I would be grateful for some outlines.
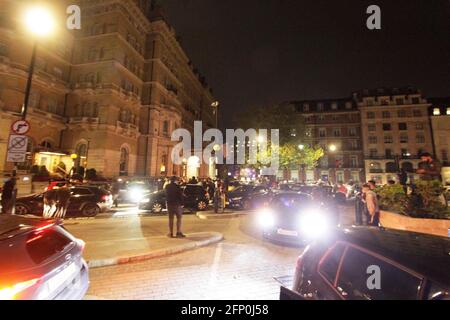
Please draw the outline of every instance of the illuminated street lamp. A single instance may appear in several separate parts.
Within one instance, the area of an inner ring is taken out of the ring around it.
[[[305,148],[306,147],[302,144],[301,143],[298,147],[300,151],[301,149],[303,151]]]
[[[211,104],[211,107],[213,107],[215,116],[216,118],[216,128],[218,128],[218,115],[220,103],[218,102],[220,101],[216,101]]]
[[[265,142],[265,137],[263,136],[258,136],[257,140],[260,144],[261,143]]]
[[[329,147],[329,151],[333,152],[337,151],[337,146],[333,144],[334,145],[330,145]]]

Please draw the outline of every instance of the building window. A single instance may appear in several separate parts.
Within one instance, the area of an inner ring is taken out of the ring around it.
[[[424,128],[424,124],[420,122],[418,123],[416,123],[416,130],[423,130]]]
[[[392,154],[392,150],[390,149],[386,149],[385,152],[385,156],[387,159],[391,159],[393,157]]]
[[[416,117],[421,117],[422,115],[422,114],[421,110],[416,109],[414,110],[413,111],[413,116]]]
[[[356,156],[350,156],[350,163],[351,167],[355,168],[358,167],[358,157]]]
[[[409,149],[402,148],[401,151],[401,156],[404,157],[410,157],[411,155],[411,153],[407,150]]]
[[[397,98],[396,101],[396,105],[403,105],[404,103],[404,99],[402,98]]]
[[[416,97],[412,98],[412,104],[420,104],[420,98]]]
[[[320,137],[322,138],[327,136],[327,133],[326,128],[320,128],[319,131],[319,137]]]
[[[405,110],[399,110],[397,113],[399,118],[403,118],[407,117],[407,114]]]
[[[323,103],[318,103],[317,106],[317,110],[319,111],[323,111],[324,110],[324,106]]]
[[[167,120],[163,122],[163,132],[164,134],[168,134],[169,132],[169,120],[168,122]]]
[[[368,131],[371,132],[377,131],[376,130],[376,124],[369,124],[368,127]]]
[[[387,144],[392,144],[393,142],[393,137],[389,135],[387,136],[385,136],[384,139],[384,143]]]
[[[29,106],[33,108],[39,108],[40,104],[40,93],[36,91],[32,92],[31,93],[29,99]]]
[[[425,136],[422,134],[418,134],[416,137],[416,143],[425,143]]]
[[[370,119],[374,119],[375,117],[375,113],[373,112],[367,112],[367,118]]]
[[[354,137],[357,135],[356,128],[349,128],[349,136]]]
[[[400,131],[404,131],[407,130],[407,123],[399,123],[398,126]]]
[[[408,136],[407,134],[404,134],[400,135],[400,143],[408,143]]]
[[[447,107],[446,114],[446,115],[450,115],[450,107]]]
[[[448,152],[448,151],[444,149],[442,150],[441,151],[441,160],[446,162],[449,161]]]
[[[377,137],[375,136],[369,136],[369,140],[368,138],[370,144],[376,144],[377,142]]]
[[[40,146],[45,148],[47,149],[51,149],[52,147],[52,143],[48,140],[44,140],[40,145]]]
[[[392,128],[391,124],[388,123],[384,123],[383,126],[383,131],[391,131],[392,129]]]
[[[349,147],[351,150],[355,150],[358,149],[358,141],[352,140],[350,140],[349,143]]]
[[[56,99],[54,97],[50,97],[49,99],[48,97],[48,112],[55,114],[57,113],[58,104]]]
[[[389,105],[389,99],[385,98],[382,98],[381,101],[381,105]]]
[[[378,153],[377,149],[370,149],[369,151],[370,157],[377,157]]]
[[[309,112],[310,109],[309,104],[304,104],[303,107],[303,111],[305,112]]]
[[[338,106],[336,102],[333,102],[331,108],[332,106],[332,110],[337,110],[338,108]]]
[[[391,116],[389,111],[383,111],[382,113],[382,117],[386,119],[386,118],[390,118]]]
[[[347,109],[352,109],[352,102],[346,102],[345,107]]]
[[[434,108],[433,111],[433,115],[438,116],[442,113],[440,113],[440,108]]]
[[[341,129],[339,128],[335,128],[334,130],[333,128],[333,133],[334,137],[340,137],[341,135]]]
[[[128,148],[122,147],[120,151],[120,155],[119,170],[121,176],[126,176],[128,175],[128,171],[129,153],[127,149]]]

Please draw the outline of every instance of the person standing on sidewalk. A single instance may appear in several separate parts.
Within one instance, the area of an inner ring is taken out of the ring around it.
[[[178,179],[174,176],[175,177],[171,177],[170,182],[165,189],[167,202],[167,206],[169,218],[169,232],[168,236],[173,239],[174,235],[173,232],[174,224],[174,220],[176,216],[177,221],[176,225],[177,229],[176,238],[185,238],[186,236],[182,233],[181,229],[182,225],[183,205],[183,193],[181,187],[176,183]]]
[[[9,177],[5,182],[2,188],[1,207],[2,205],[1,213],[4,214],[12,214],[13,201],[14,191],[16,187],[16,179],[13,177]]]
[[[378,201],[376,193],[372,190],[370,184],[364,184],[362,188],[362,191],[365,197],[364,198],[366,209],[370,219],[368,222],[369,227],[370,226],[379,226],[379,223],[380,213]]]

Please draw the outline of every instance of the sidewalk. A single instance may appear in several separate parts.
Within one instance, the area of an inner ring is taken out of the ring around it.
[[[68,222],[64,224],[68,231],[76,237],[85,241],[86,245],[83,255],[87,262],[90,268],[102,267],[152,259],[186,251],[221,241],[223,237],[222,233],[213,232],[204,232],[185,234],[188,236],[184,239],[172,238],[160,234],[165,234],[163,230],[152,224],[150,220],[140,217],[129,219],[91,220],[79,222]]]

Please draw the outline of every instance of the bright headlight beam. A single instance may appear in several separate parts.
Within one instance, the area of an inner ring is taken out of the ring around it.
[[[323,213],[319,212],[306,212],[301,216],[300,223],[300,228],[303,234],[307,237],[314,237],[323,236],[327,231],[329,227],[329,222],[327,218]]]
[[[258,221],[261,227],[265,228],[269,228],[274,226],[275,224],[275,219],[273,214],[270,210],[264,209],[266,210],[262,210],[258,215]]]

